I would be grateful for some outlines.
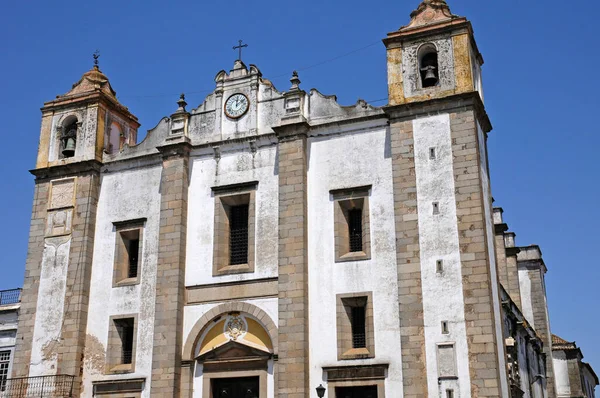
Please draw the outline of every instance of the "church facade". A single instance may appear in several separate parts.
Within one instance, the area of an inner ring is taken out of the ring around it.
[[[552,339],[545,297],[545,267],[538,247],[517,248],[499,209],[493,210],[485,139],[492,128],[484,106],[481,69],[483,62],[469,20],[452,14],[444,0],[424,0],[411,15],[410,23],[384,38],[387,55],[389,100],[385,107],[374,107],[363,101],[347,107],[316,90],[304,91],[295,72],[288,91],[278,91],[256,66],[237,60],[232,70],[217,73],[215,90],[197,108],[189,109],[182,95],[174,114],[164,118],[137,143],[138,119],[118,101],[108,79],[96,64],[65,94],[44,104],[35,178],[35,193],[25,278],[11,378],[5,391],[34,392],[38,378],[55,377],[47,396],[308,398],[401,397],[556,397]]]

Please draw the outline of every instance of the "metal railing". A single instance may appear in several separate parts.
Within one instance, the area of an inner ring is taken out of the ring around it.
[[[0,306],[19,303],[21,298],[21,294],[22,288],[17,288],[19,289],[4,290],[0,290]]]
[[[28,377],[16,378],[11,378],[0,381],[0,398],[32,398],[36,397],[45,398],[59,398],[72,397],[73,389],[74,376],[68,375],[55,375],[51,376]]]

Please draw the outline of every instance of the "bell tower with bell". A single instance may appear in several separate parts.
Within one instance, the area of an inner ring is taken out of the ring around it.
[[[40,138],[36,166],[31,172],[35,177],[35,189],[24,285],[13,371],[13,377],[31,377],[61,375],[72,375],[76,377],[73,394],[77,396],[80,383],[88,308],[97,206],[101,185],[100,173],[104,158],[128,145],[135,145],[138,126],[137,118],[119,103],[107,77],[100,71],[96,52],[93,67],[65,94],[43,105]]]
[[[399,292],[404,390],[404,396],[509,397],[498,278],[496,267],[491,193],[487,157],[487,135],[492,128],[484,106],[481,73],[483,59],[477,47],[471,23],[465,18],[453,14],[445,0],[423,0],[411,14],[409,23],[388,35],[383,41],[387,49],[388,105],[384,108],[389,117],[397,234],[403,239],[398,242]]]
[[[66,94],[57,96],[54,100],[45,103],[42,109],[42,124],[36,169],[57,166],[77,162],[95,160],[101,162],[103,153],[111,153],[118,152],[126,144],[135,146],[139,124],[137,118],[124,106],[120,104],[112,87],[107,77],[100,71],[98,63],[99,55],[97,51],[94,55],[94,66],[80,78]]]

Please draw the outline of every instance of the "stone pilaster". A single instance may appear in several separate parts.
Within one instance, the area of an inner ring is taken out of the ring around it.
[[[423,300],[417,210],[417,196],[413,136],[413,121],[392,121],[390,129],[394,198],[394,208],[396,231],[396,242],[398,274],[400,322],[401,354],[403,369],[404,398],[424,398],[428,396],[427,385],[423,307]]]
[[[279,199],[279,277],[278,281],[279,295],[279,332],[278,343],[279,359],[276,365],[276,378],[275,395],[280,398],[306,398],[310,396],[309,380],[308,333],[307,216],[307,132],[309,127],[302,117],[298,117],[298,121],[275,128],[279,141],[278,145]]]
[[[85,344],[86,328],[88,317],[88,310],[92,263],[94,244],[97,207],[100,190],[100,176],[99,169],[89,171],[77,176],[71,244],[67,277],[61,344],[57,347],[58,361],[57,374],[67,374],[77,376],[74,385],[74,396],[78,395],[81,379],[82,362]]]
[[[18,323],[18,327],[12,371],[12,377],[27,377],[29,373],[29,367],[33,337],[37,302],[45,237],[45,230],[50,183],[46,181],[36,181],[30,228],[26,266]]]
[[[511,232],[504,233],[504,242],[505,246],[507,279],[508,285],[506,288],[511,298],[519,308],[522,308],[518,270],[517,256],[520,250],[519,248],[515,247],[515,233]]]
[[[501,330],[500,303],[498,284],[497,265],[495,261],[494,237],[491,202],[487,172],[482,165],[486,165],[485,143],[480,142],[476,120],[477,110],[467,107],[450,114],[451,131],[454,166],[455,189],[464,296],[465,300],[465,314],[472,392],[472,397],[501,397],[509,391],[503,391],[502,385],[507,386],[505,361],[504,342],[502,336],[498,336],[498,330]]]
[[[538,246],[521,247],[517,256],[519,272],[526,272],[529,279],[531,288],[530,293],[531,306],[533,313],[533,318],[534,328],[542,340],[544,345],[543,350],[546,357],[546,385],[548,397],[555,397],[554,375],[552,357],[552,338],[547,303],[545,280],[545,274],[547,269],[543,260],[541,251]]]
[[[191,146],[186,138],[182,137],[175,142],[158,148],[163,156],[163,167],[161,179],[161,204],[156,291],[154,334],[151,392],[151,396],[179,397],[181,385],[181,362],[183,323],[183,313],[185,286],[185,272],[187,221],[187,208],[189,177],[189,154]]]

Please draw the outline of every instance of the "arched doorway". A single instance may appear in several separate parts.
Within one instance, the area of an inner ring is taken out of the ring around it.
[[[230,311],[217,315],[203,325],[193,344],[193,397],[214,398],[267,398],[273,389],[273,372],[275,353],[275,349],[271,335],[273,331],[273,325],[268,329],[266,324],[272,323],[266,315],[255,310],[251,313],[243,311]]]

